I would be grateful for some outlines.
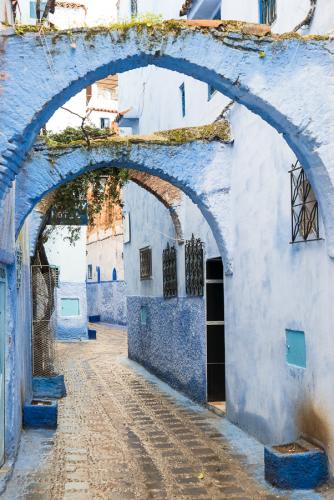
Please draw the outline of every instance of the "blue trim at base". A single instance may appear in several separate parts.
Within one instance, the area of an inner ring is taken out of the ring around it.
[[[326,454],[323,450],[316,448],[299,453],[287,454],[281,453],[271,447],[265,447],[264,451],[265,479],[274,486],[285,489],[313,489],[327,482],[329,477],[328,470],[328,462]]]
[[[88,339],[91,340],[96,340],[97,336],[96,334],[97,334],[96,330],[90,329],[88,329]]]
[[[88,321],[91,323],[95,323],[100,322],[100,315],[93,315],[88,317]]]
[[[53,429],[57,428],[58,407],[58,403],[55,401],[50,401],[44,400],[42,405],[38,405],[30,403],[24,404],[23,411],[23,426],[26,428],[49,428]]]
[[[42,398],[57,399],[66,396],[66,390],[64,378],[64,375],[54,375],[56,376],[44,377],[33,377],[32,386],[33,384],[33,392],[34,398]]]

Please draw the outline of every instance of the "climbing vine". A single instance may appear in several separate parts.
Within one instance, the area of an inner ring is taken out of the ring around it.
[[[69,232],[68,237],[69,241],[73,243],[79,238],[80,232],[80,226],[70,225],[72,221],[78,218],[78,214],[86,214],[89,225],[94,226],[96,217],[101,211],[104,206],[110,208],[115,205],[122,206],[121,194],[121,190],[128,179],[128,170],[120,168],[111,167],[100,170],[95,170],[89,171],[81,175],[57,189],[51,196],[48,211],[48,219],[47,223],[49,227],[44,231],[43,236],[44,241],[51,236],[59,220],[68,221]],[[110,130],[100,129],[92,127],[86,127],[84,132],[80,129],[72,128],[68,128],[59,133],[50,133],[45,136],[46,140],[53,143],[70,144],[74,141],[82,140],[86,141],[88,135],[89,139],[104,138],[110,136]]]

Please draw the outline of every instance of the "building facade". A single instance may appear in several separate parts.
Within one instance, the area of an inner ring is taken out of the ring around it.
[[[191,192],[196,201],[196,188],[207,184],[221,186],[222,179],[229,175],[230,212],[216,209],[220,219],[229,221],[226,230],[233,257],[231,265],[218,249],[218,232],[212,234],[197,207],[182,193],[174,209],[177,213],[182,236],[176,234],[171,212],[137,184],[129,183],[124,190],[126,229],[124,225],[124,268],[128,291],[129,355],[195,399],[205,403],[209,398],[209,387],[215,403],[225,401],[228,418],[265,443],[288,442],[303,434],[321,442],[333,461],[334,411],[331,395],[332,331],[334,324],[331,305],[333,262],[326,249],[325,214],[309,183],[308,175],[315,175],[311,168],[304,170],[282,135],[276,131],[284,129],[282,124],[269,119],[263,111],[262,118],[237,103],[232,103],[208,85],[162,69],[150,67],[136,70],[119,78],[120,109],[132,106],[126,125],[144,134],[167,128],[211,123],[223,115],[230,121],[233,139],[224,158],[228,164],[209,170],[203,161],[201,168],[213,178],[204,177]],[[14,222],[15,200],[13,187],[6,195],[1,205],[0,248],[0,318],[9,318],[0,327],[3,334],[2,354],[6,364],[6,380],[0,408],[5,408],[6,420],[1,417],[0,427],[7,457],[14,456],[20,430],[22,403],[31,397],[29,351],[30,347],[29,308],[29,215],[17,241]],[[310,6],[306,0],[296,2],[292,7],[288,0],[240,2],[223,1],[219,15],[224,19],[234,18],[257,22],[265,20],[272,24],[273,31],[291,31],[307,18]],[[308,26],[301,26],[302,33],[332,33],[333,5],[325,0],[319,1]],[[295,86],[287,93],[293,106],[292,96],[299,103],[298,88],[305,88],[294,71],[302,52],[298,39],[293,39],[294,55],[278,61],[284,62]],[[261,84],[263,76],[259,64],[271,68],[268,54],[262,50],[256,56],[252,89]],[[182,7],[181,2],[170,2],[165,11],[163,3],[151,2],[151,9],[166,16],[176,15]],[[177,183],[191,163],[196,164],[197,157],[187,158],[187,165],[172,165],[170,177]],[[185,7],[186,14],[199,13],[205,2],[194,2]],[[297,130],[295,141],[312,125],[312,115]],[[73,52],[69,57],[67,45],[61,62],[73,69]],[[80,59],[80,66],[84,80],[92,69],[85,59]],[[328,98],[315,90],[314,99],[322,111],[321,103]],[[322,63],[325,58],[314,38],[310,41]],[[128,6],[141,14],[144,4],[131,2]],[[154,174],[167,178],[159,160]],[[331,155],[330,143],[316,144],[317,150],[328,146],[327,162]],[[314,53],[310,50],[308,64],[314,70]],[[130,41],[128,50],[137,55],[138,47]],[[110,277],[110,267],[117,272],[117,264],[105,267]],[[264,96],[271,96],[267,87],[262,83]],[[306,146],[299,159],[308,159]],[[243,101],[251,108],[251,96]],[[56,87],[58,98],[64,88]],[[210,15],[218,17],[216,7]],[[243,36],[236,30],[235,39]],[[211,46],[208,36],[205,47]],[[325,123],[327,108],[322,114]],[[206,140],[197,147],[206,147]],[[245,98],[236,92],[238,99]]]

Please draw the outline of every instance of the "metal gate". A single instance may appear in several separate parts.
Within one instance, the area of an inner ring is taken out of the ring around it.
[[[56,363],[55,338],[56,318],[56,293],[55,289],[58,284],[58,268],[45,265],[31,265],[32,287],[32,315],[33,319],[32,324],[32,343],[33,365],[33,376],[51,376],[57,374]]]

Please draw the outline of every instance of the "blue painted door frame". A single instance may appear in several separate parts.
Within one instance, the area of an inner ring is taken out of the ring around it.
[[[4,462],[5,454],[5,346],[6,324],[6,272],[4,267],[0,266],[0,466],[2,466]]]

